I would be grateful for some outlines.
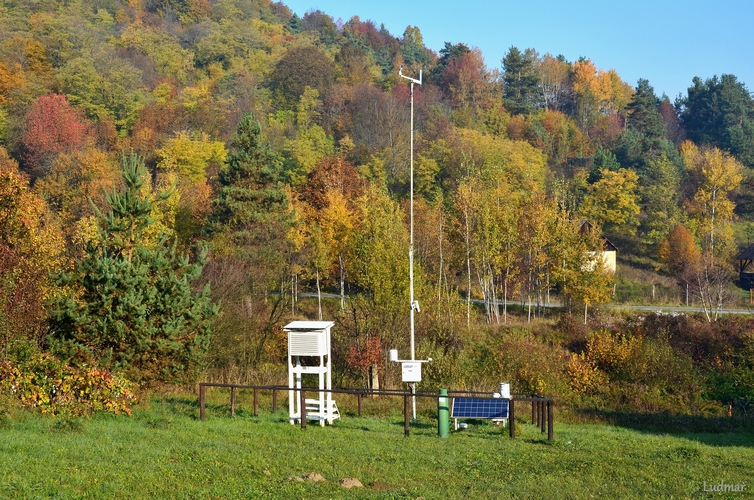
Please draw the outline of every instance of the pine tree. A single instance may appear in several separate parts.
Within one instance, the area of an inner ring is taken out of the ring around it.
[[[260,123],[247,113],[238,126],[236,134],[231,143],[231,151],[227,158],[227,166],[218,173],[218,180],[223,187],[214,203],[215,207],[211,229],[215,232],[229,230],[237,233],[235,238],[253,237],[254,230],[264,226],[269,226],[284,219],[291,219],[286,215],[290,210],[290,198],[284,187],[284,179],[285,173],[282,160],[269,144],[263,141]]]
[[[720,78],[716,77],[703,81],[696,76],[693,80],[693,86],[688,88],[687,97],[678,99],[677,104],[681,106],[681,120],[686,130],[688,138],[698,145],[713,145],[723,150],[727,150],[740,161],[750,167],[754,166],[754,99],[745,84],[739,81],[735,75],[723,74]]]
[[[95,240],[88,243],[84,257],[77,262],[74,271],[60,275],[60,282],[70,291],[54,303],[54,324],[50,342],[52,349],[75,363],[92,363],[104,368],[123,371],[131,381],[143,384],[158,382],[191,382],[208,349],[212,323],[218,312],[218,307],[210,303],[208,285],[199,293],[194,292],[192,284],[200,276],[205,262],[206,250],[202,250],[192,263],[188,256],[176,254],[176,243],[170,241],[167,234],[159,234],[156,239],[150,232],[155,221],[152,215],[154,204],[165,200],[169,194],[164,193],[156,197],[145,194],[143,188],[149,177],[142,159],[132,155],[123,159],[123,190],[105,194],[109,209],[107,213],[97,210],[99,233]]]
[[[537,57],[536,52],[530,49],[522,53],[517,47],[511,47],[502,61],[504,72],[503,78],[504,84],[504,97],[505,107],[513,114],[527,114],[533,112],[541,103],[540,81],[535,71],[534,64]]]
[[[655,94],[653,88],[646,79],[639,79],[635,92],[627,106],[628,115],[627,120],[627,127],[620,136],[613,150],[622,167],[634,169],[640,176],[645,177],[651,161],[660,158],[663,154],[673,161],[678,158],[675,145],[667,139],[667,131],[665,122],[659,111],[661,102]]]
[[[678,187],[681,181],[681,174],[676,165],[664,155],[649,161],[645,176],[641,180],[640,192],[643,202],[643,208],[646,214],[641,223],[644,238],[650,243],[654,244],[658,242],[683,220],[679,202]]]
[[[664,121],[659,111],[660,101],[655,94],[653,88],[646,79],[639,79],[633,96],[627,107],[629,113],[627,122],[629,126],[634,128],[645,135],[645,140],[651,142],[658,141],[666,137],[666,129]]]
[[[296,256],[289,232],[293,227],[294,219],[290,195],[284,183],[286,173],[281,159],[263,138],[260,123],[247,113],[239,124],[227,157],[227,165],[217,175],[222,186],[213,204],[213,212],[208,229],[212,234],[213,271],[219,273],[227,273],[228,279],[223,282],[226,311],[222,325],[214,339],[213,354],[231,358],[236,365],[243,369],[256,367],[264,355],[266,343],[274,337],[275,328],[281,320],[288,297],[280,292],[270,296],[271,291],[279,292],[296,271],[293,261]]]
[[[247,113],[238,126],[237,132],[231,143],[231,151],[228,156],[226,167],[217,175],[222,188],[214,203],[214,211],[209,228],[219,245],[216,250],[221,253],[245,254],[245,260],[255,263],[259,258],[260,265],[269,270],[271,281],[278,279],[279,271],[270,269],[270,263],[275,262],[283,265],[285,261],[287,231],[292,227],[294,218],[289,194],[284,185],[285,172],[282,160],[263,139],[259,122]]]

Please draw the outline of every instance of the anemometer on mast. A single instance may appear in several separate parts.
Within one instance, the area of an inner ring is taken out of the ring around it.
[[[431,361],[431,357],[427,360],[416,360],[415,353],[415,313],[420,311],[419,303],[414,297],[413,263],[414,253],[414,220],[413,209],[414,173],[413,142],[414,118],[414,84],[422,85],[422,72],[420,68],[418,80],[402,74],[403,64],[399,69],[399,76],[410,81],[410,179],[410,246],[409,251],[410,297],[410,342],[411,360],[398,360],[397,350],[390,350],[389,361],[402,362],[402,382],[409,382],[412,394],[413,421],[416,422],[416,382],[421,381],[421,363]]]

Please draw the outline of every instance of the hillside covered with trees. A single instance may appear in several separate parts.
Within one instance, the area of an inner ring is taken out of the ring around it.
[[[398,72],[425,79],[415,87],[414,202],[418,351],[437,360],[426,368],[430,382],[473,385],[472,372],[514,379],[519,390],[599,397],[607,379],[622,384],[623,403],[642,408],[700,412],[702,396],[723,402],[747,396],[734,388],[751,379],[754,341],[741,323],[715,320],[734,295],[738,253],[749,243],[754,203],[754,98],[734,75],[697,77],[675,101],[656,95],[649,81],[627,82],[584,57],[576,61],[513,46],[504,54],[486,54],[500,65],[487,68],[479,50],[462,42],[448,42],[437,52],[424,46],[420,27],[409,26],[399,35],[357,16],[344,22],[317,10],[298,17],[284,4],[262,0],[105,0],[69,2],[14,0],[0,5],[0,376],[26,404],[59,410],[71,404],[77,386],[91,385],[88,409],[118,410],[135,386],[193,382],[201,372],[222,380],[273,380],[284,366],[286,344],[281,327],[292,317],[337,319],[335,353],[339,383],[358,384],[390,376],[385,353],[388,348],[407,349],[409,220],[410,90]],[[706,311],[693,330],[729,340],[723,343],[689,338],[676,319],[660,318],[651,331],[630,319],[618,326],[588,312],[614,299],[613,276],[603,272],[599,258],[605,236],[618,245],[620,264],[661,275]],[[698,389],[713,377],[728,393],[704,394]],[[556,324],[525,329],[507,325],[535,322],[546,314]],[[562,316],[545,311],[551,301],[563,304]],[[297,301],[300,291],[317,298]],[[57,381],[69,381],[67,396]]]

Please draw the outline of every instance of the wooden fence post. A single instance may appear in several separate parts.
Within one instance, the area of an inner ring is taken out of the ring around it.
[[[548,400],[547,404],[548,418],[548,441],[554,441],[553,418],[553,409],[554,403],[552,400]]]
[[[299,392],[300,394],[300,414],[301,420],[300,424],[302,429],[306,429],[307,426],[306,409],[305,392],[302,387]]]
[[[544,433],[546,429],[546,406],[544,398],[540,403],[540,408],[542,416],[541,419],[541,433]]]
[[[277,412],[277,389],[273,389],[272,396],[272,412],[273,414]]]
[[[231,413],[231,417],[234,418],[235,417],[236,395],[236,387],[232,385],[231,389],[230,402]]]
[[[253,392],[253,416],[256,417],[258,416],[258,389],[254,387]]]
[[[409,399],[408,395],[404,395],[404,436],[407,437],[410,435],[409,418]]]
[[[510,439],[515,439],[515,410],[514,399],[510,399],[509,406],[509,431]]]
[[[534,425],[536,421],[536,414],[537,416],[536,407],[536,401],[533,399],[532,398],[531,405],[532,421],[532,425]]]
[[[200,414],[200,420],[204,422],[205,416],[205,387],[202,383],[199,386],[199,392]]]
[[[362,399],[363,395],[362,391],[358,391],[357,393],[358,411],[358,416],[361,417],[362,415]]]

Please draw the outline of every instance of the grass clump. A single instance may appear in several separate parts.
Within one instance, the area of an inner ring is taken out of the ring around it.
[[[55,433],[80,433],[84,431],[84,425],[80,419],[70,418],[59,418],[50,426],[50,430]]]

